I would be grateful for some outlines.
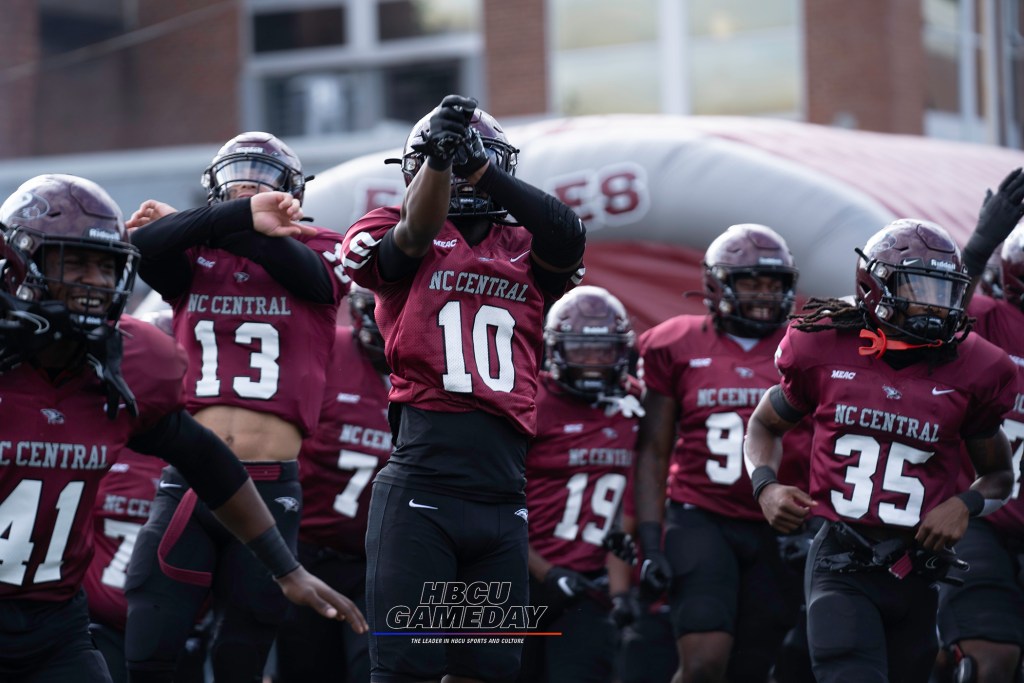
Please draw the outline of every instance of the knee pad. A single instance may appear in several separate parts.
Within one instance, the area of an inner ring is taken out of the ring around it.
[[[277,629],[254,621],[249,617],[234,610],[228,610],[218,624],[210,649],[210,656],[215,679],[220,683],[260,681],[267,657],[276,634]]]
[[[862,641],[857,625],[857,606],[843,595],[835,593],[825,593],[814,597],[807,607],[808,621],[807,633],[809,648],[815,652],[815,659],[831,659],[861,649]]]

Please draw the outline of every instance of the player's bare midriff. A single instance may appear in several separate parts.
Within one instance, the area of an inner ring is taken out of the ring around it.
[[[259,412],[237,407],[221,406],[212,406],[201,410],[194,415],[195,419],[218,435],[231,449],[241,461],[284,461],[296,459],[300,449],[302,437],[297,427],[275,415]]]

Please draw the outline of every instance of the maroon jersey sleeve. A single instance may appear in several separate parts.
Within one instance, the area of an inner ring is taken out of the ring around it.
[[[775,363],[781,377],[781,388],[786,399],[794,408],[803,413],[811,412],[817,401],[814,383],[809,380],[810,374],[798,369],[799,362],[818,358],[815,352],[815,339],[813,335],[790,327],[778,346],[775,357]],[[819,341],[825,341],[823,336]]]
[[[538,403],[539,408],[538,433],[527,454],[527,502],[529,513],[529,538],[531,546],[549,562],[581,572],[597,571],[604,566],[607,552],[602,546],[605,537],[617,519],[632,469],[637,420],[601,407],[596,407],[561,393],[546,374],[542,374]]]
[[[135,419],[124,409],[111,421],[105,414],[106,391],[90,367],[56,387],[45,374],[27,363],[0,376],[0,418],[4,425],[0,446],[0,529],[6,529],[0,541],[0,599],[65,600],[77,593],[93,552],[93,511],[100,481],[133,436],[145,430],[171,410],[179,409],[184,361],[179,349],[167,336],[150,325],[125,317],[121,324],[124,342],[122,375],[137,398],[140,415]]]
[[[382,236],[397,223],[397,208],[378,209],[351,226],[343,246],[346,267],[354,281],[375,291],[377,298],[375,316],[385,341],[385,351],[393,373],[390,400],[440,412],[485,411],[508,419],[521,431],[532,436],[536,424],[535,399],[539,351],[542,347],[543,315],[545,296],[536,283],[530,258],[531,236],[524,228],[511,226],[491,230],[479,244],[470,245],[450,221],[445,224],[413,275],[395,283],[384,283],[377,272],[376,253]]]
[[[304,542],[330,548],[345,554],[365,556],[364,543],[372,479],[386,462],[391,450],[391,433],[387,418],[388,403],[386,383],[359,348],[350,328],[337,328],[335,344],[327,371],[327,383],[318,425],[314,433],[304,441],[300,457],[300,466],[304,506],[299,538]]]
[[[779,365],[784,375],[784,386],[803,388],[786,396],[816,396],[813,406],[814,431],[811,465],[811,494],[819,504],[813,512],[827,518],[856,521],[867,526],[915,527],[931,509],[956,493],[961,466],[962,436],[975,428],[976,420],[996,420],[1012,405],[1013,369],[1005,355],[973,334],[959,345],[956,359],[931,367],[923,362],[898,370],[878,359],[858,353],[861,342],[853,331],[830,331],[813,334],[814,344],[803,344],[811,335],[791,331],[788,348],[799,352],[787,356],[785,342]],[[981,405],[994,412],[996,417],[982,417]]]
[[[99,487],[94,516],[95,553],[84,578],[83,585],[86,591],[92,620],[123,632],[125,626],[127,606],[124,590],[128,562],[131,556],[138,533],[146,522],[164,462],[126,449],[103,479]]]
[[[171,302],[174,313],[173,326],[176,339],[188,353],[188,370],[185,381],[188,410],[193,413],[212,405],[232,406],[273,414],[298,427],[303,434],[310,434],[316,423],[324,386],[324,372],[332,345],[338,304],[346,290],[339,235],[320,228],[317,235],[302,240],[318,253],[333,274],[335,300],[325,304],[312,303],[294,295],[273,279],[260,265],[226,251],[199,246],[185,252],[192,261],[193,275],[190,291]]]
[[[738,519],[763,520],[763,514],[751,495],[751,485],[743,464],[742,446],[749,418],[765,391],[779,381],[773,360],[782,330],[760,340],[748,351],[727,335],[719,334],[704,316],[677,316],[649,330],[641,343],[647,385],[674,399],[680,407],[676,441],[669,468],[668,495],[672,500]],[[795,433],[787,439],[786,451],[797,451]]]
[[[1011,410],[1004,415],[1002,428],[1011,445],[1014,482],[1010,498],[1003,508],[987,516],[986,520],[1010,536],[1024,538],[1024,499],[1021,495],[1021,483],[1024,448],[1024,311],[1004,301],[997,301],[976,295],[972,301],[969,313],[977,319],[973,331],[1007,352],[1017,369],[1017,385]]]

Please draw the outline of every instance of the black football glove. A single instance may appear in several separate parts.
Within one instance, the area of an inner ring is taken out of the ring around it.
[[[643,558],[640,573],[641,588],[653,598],[659,596],[669,588],[672,578],[672,568],[667,556],[661,551],[661,525],[655,522],[639,523],[637,531]]]
[[[483,144],[481,136],[477,130],[469,128],[466,136],[457,150],[453,158],[453,173],[460,178],[469,178],[489,161],[486,149]]]
[[[989,258],[999,244],[1009,235],[1024,216],[1024,174],[1020,167],[1009,173],[1000,184],[997,193],[987,190],[976,227],[963,252],[964,260],[969,275],[973,277],[981,275]]]
[[[640,612],[639,604],[635,596],[629,592],[624,592],[611,596],[612,608],[609,615],[612,621],[619,630],[631,624],[636,620]]]
[[[572,570],[557,566],[552,566],[545,577],[544,584],[547,591],[564,603],[569,602],[586,594],[589,582],[585,577]]]
[[[469,123],[477,106],[477,100],[456,95],[447,95],[430,118],[426,139],[411,145],[412,149],[425,155],[430,166],[436,170],[443,170],[449,167],[453,158],[466,137]]]
[[[631,565],[637,564],[637,549],[633,537],[621,530],[612,529],[605,537],[602,543],[603,547],[614,555],[619,559]]]

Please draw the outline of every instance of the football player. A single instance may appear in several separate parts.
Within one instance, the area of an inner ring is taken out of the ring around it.
[[[636,339],[626,311],[619,300],[600,287],[584,286],[573,289],[552,306],[546,318],[544,334],[547,370],[541,373],[537,402],[537,435],[527,452],[527,507],[530,511],[529,538],[530,599],[533,604],[546,606],[540,628],[563,633],[559,638],[530,638],[525,645],[520,681],[598,683],[612,681],[616,640],[615,625],[608,619],[611,603],[604,583],[607,562],[614,562],[603,545],[610,529],[619,522],[623,496],[632,471],[637,422],[641,412],[639,382],[628,374]]]
[[[338,306],[347,286],[340,260],[340,235],[322,228],[289,226],[264,233],[254,229],[252,214],[266,205],[256,199],[275,192],[271,207],[288,207],[298,219],[306,181],[298,159],[285,143],[268,133],[251,132],[238,135],[222,147],[202,176],[210,205],[181,212],[154,200],[145,201],[131,218],[132,240],[142,256],[139,274],[172,306],[174,335],[190,357],[185,382],[187,408],[197,420],[220,436],[252,475],[291,548],[296,546],[302,501],[297,459],[303,438],[314,429],[322,401]],[[209,653],[217,680],[248,680],[259,676],[287,606],[273,590],[272,578],[246,555],[196,500],[175,469],[164,473],[150,520],[141,532],[129,567],[126,654],[133,679],[160,680],[168,678],[196,617],[212,590],[217,624]]]
[[[181,393],[186,357],[170,338],[152,326],[121,315],[133,286],[139,255],[128,241],[120,210],[106,192],[93,182],[69,175],[41,175],[26,182],[0,206],[3,258],[0,268],[0,403],[4,416],[4,439],[0,444],[0,526],[6,530],[0,546],[0,679],[7,681],[111,681],[106,666],[88,634],[89,616],[81,584],[93,551],[93,517],[100,480],[127,447],[173,462],[222,524],[253,552],[291,599],[314,606],[323,615],[347,619],[356,630],[366,627],[356,607],[307,573],[295,560],[245,471],[225,445],[184,410]],[[287,211],[263,211],[262,223],[288,226]]]
[[[957,245],[942,227],[924,220],[900,219],[877,232],[858,253],[855,301],[812,300],[780,344],[777,360],[782,382],[768,390],[750,420],[744,452],[754,494],[770,524],[788,533],[810,514],[826,519],[810,550],[806,577],[808,636],[813,669],[818,681],[927,681],[936,655],[936,592],[931,588],[957,560],[949,548],[963,536],[970,519],[999,509],[1012,486],[1009,445],[999,422],[1012,405],[1017,382],[1015,367],[1005,353],[979,336],[966,333],[965,299],[973,276],[979,276],[990,254],[974,254],[970,271]],[[807,414],[814,423],[809,492],[776,481],[780,438]],[[957,488],[964,446],[977,473],[968,490]]]
[[[771,228],[756,224],[732,225],[710,244],[704,258],[704,293],[709,316],[679,315],[645,332],[640,341],[647,390],[637,446],[636,503],[638,536],[643,556],[640,584],[656,594],[668,588],[679,659],[676,681],[765,681],[786,630],[795,622],[798,600],[784,590],[787,575],[779,554],[777,538],[749,494],[750,484],[742,465],[742,447],[747,421],[762,394],[778,380],[773,358],[794,301],[798,272],[785,240]],[[806,452],[800,439],[786,443],[787,461]],[[662,513],[666,519],[662,552]]]
[[[1024,368],[1020,364],[1024,354],[1024,227],[1017,227],[1004,242],[997,264],[1001,279],[1002,301],[974,296],[968,310],[975,319],[973,331],[1006,351],[1016,362],[1020,382],[1011,411],[1004,416],[1002,427],[1011,443],[1014,482],[1010,498],[1004,507],[989,515],[970,519],[967,531],[956,547],[958,555],[970,565],[970,571],[953,573],[964,584],[959,586],[944,584],[939,587],[938,627],[943,647],[953,653],[956,668],[955,680],[964,683],[989,683],[1018,680],[1024,643],[1024,590],[1019,575],[1024,559],[1024,500],[1020,495],[1021,454],[1024,449]],[[996,214],[1005,226],[1016,225],[1024,215],[1024,177],[1018,168],[986,204],[988,214]]]
[[[518,155],[496,120],[471,99],[451,94],[412,128],[401,163],[408,186],[402,205],[373,210],[348,229],[343,247],[347,274],[377,295],[376,315],[392,375],[390,398],[396,447],[373,485],[367,537],[367,601],[374,632],[392,635],[371,637],[372,681],[508,681],[518,676],[520,643],[411,643],[399,622],[386,619],[391,608],[417,609],[427,589],[480,582],[503,589],[496,606],[506,614],[524,613],[527,597],[527,530],[524,475],[527,440],[535,433],[537,378],[545,307],[561,296],[582,261],[586,231],[577,215],[560,201],[513,176]],[[473,629],[472,618],[462,624]]]
[[[383,341],[374,319],[374,293],[354,284],[347,293],[351,326],[339,326],[327,371],[327,383],[317,430],[303,442],[301,476],[305,506],[299,534],[299,559],[309,571],[345,595],[350,595],[360,609],[365,609],[366,554],[365,544],[371,480],[386,462],[391,449],[390,427],[387,420],[389,372],[384,356]],[[368,637],[363,634],[355,634],[304,609],[295,611],[279,632],[277,643],[277,683],[362,683],[369,680]]]

